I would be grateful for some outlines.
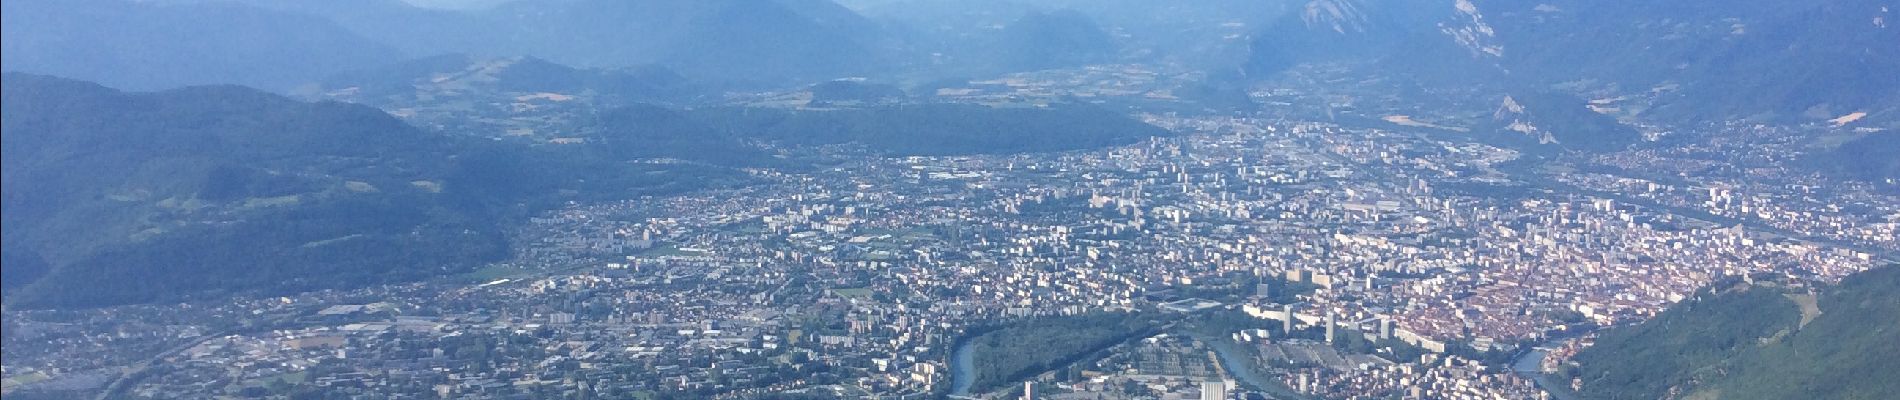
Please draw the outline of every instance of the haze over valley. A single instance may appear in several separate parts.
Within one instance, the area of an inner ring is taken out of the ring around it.
[[[1745,399],[1893,397],[1900,303],[1892,267],[1900,255],[1900,5],[1888,0],[1738,1],[1253,0],[7,0],[0,3],[0,171],[0,314],[4,392],[9,399],[139,398],[408,399],[946,398],[1109,399]]]

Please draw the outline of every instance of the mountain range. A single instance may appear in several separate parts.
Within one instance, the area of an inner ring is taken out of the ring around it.
[[[1880,0],[1833,0],[1798,2],[1756,0],[1715,2],[1573,1],[1526,2],[1474,0],[1396,1],[1363,0],[1313,0],[1254,33],[1247,70],[1265,75],[1296,64],[1318,61],[1375,63],[1379,69],[1431,79],[1456,79],[1499,86],[1504,91],[1541,91],[1563,86],[1578,95],[1619,99],[1640,116],[1667,122],[1744,118],[1791,122],[1819,122],[1855,112],[1869,113],[1862,121],[1895,121],[1900,104],[1900,55],[1900,27],[1891,27],[1893,3]]]
[[[1671,2],[1560,0],[1530,3],[1492,0],[1296,0],[1183,4],[1142,1],[982,1],[907,0],[862,4],[857,11],[826,0],[540,0],[454,10],[417,7],[398,0],[158,0],[6,1],[5,70],[58,74],[138,91],[221,82],[282,91],[338,74],[452,52],[484,58],[530,57],[592,70],[661,65],[701,83],[784,87],[789,82],[810,83],[850,76],[937,78],[1116,62],[1172,62],[1212,72],[1243,71],[1261,80],[1293,65],[1345,62],[1426,81],[1481,85],[1509,95],[1561,89],[1589,100],[1616,100],[1611,106],[1633,116],[1672,123],[1741,118],[1814,123],[1864,111],[1860,124],[1891,124],[1900,117],[1900,73],[1900,33],[1890,0]],[[197,24],[207,14],[224,23]],[[87,29],[100,21],[116,29]]]
[[[1900,27],[1890,27],[1892,2],[1876,0],[1833,0],[1790,2],[1756,0],[1720,3],[1615,1],[1607,2],[1561,1],[1535,5],[1507,2],[1482,5],[1496,15],[1497,37],[1503,49],[1502,64],[1513,73],[1536,82],[1585,81],[1623,93],[1650,94],[1656,98],[1655,114],[1685,119],[1741,116],[1786,121],[1820,121],[1863,110],[1879,120],[1894,120],[1900,86],[1900,52]]]
[[[0,67],[7,71],[49,73],[96,82],[123,89],[148,90],[212,84],[235,84],[278,90],[287,89],[317,77],[402,59],[403,52],[355,33],[327,19],[316,16],[224,3],[182,4],[135,3],[119,0],[10,0],[0,4]]]
[[[567,65],[611,69],[645,65],[663,65],[704,80],[771,84],[790,79],[823,79],[872,71],[886,64],[876,25],[829,1],[785,0],[756,1],[738,0],[558,0],[512,3],[476,10],[422,9],[397,0],[304,1],[300,0],[168,0],[137,2],[122,0],[12,0],[5,3],[6,71],[55,73],[127,89],[145,90],[218,83],[240,84],[282,91],[345,71],[374,68],[412,58],[458,53],[500,57],[536,57]]]

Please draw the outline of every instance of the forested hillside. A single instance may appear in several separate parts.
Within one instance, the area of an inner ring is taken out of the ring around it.
[[[6,74],[4,88],[4,235],[7,301],[18,306],[90,306],[169,300],[244,291],[281,292],[415,279],[466,270],[509,254],[504,227],[523,214],[569,198],[689,190],[733,179],[735,173],[703,166],[624,164],[606,154],[563,149],[536,149],[467,141],[417,130],[373,108],[332,102],[306,103],[236,86],[195,87],[154,93],[126,93],[83,82],[34,75]]]
[[[1804,289],[1733,282],[1706,289],[1642,325],[1608,331],[1577,357],[1585,397],[1595,399],[1709,398],[1718,399],[1885,399],[1900,391],[1900,376],[1891,367],[1900,356],[1900,268],[1886,267],[1848,277],[1838,286],[1821,288],[1817,297]]]
[[[417,279],[464,271],[509,255],[506,228],[526,214],[568,201],[680,192],[744,181],[732,167],[797,167],[762,150],[759,142],[788,146],[855,143],[889,154],[932,155],[1065,150],[1133,142],[1165,131],[1104,109],[1081,105],[1016,109],[961,105],[920,105],[834,111],[743,109],[678,110],[651,105],[604,110],[591,123],[594,141],[579,146],[534,146],[501,143],[421,131],[371,107],[333,102],[306,103],[238,86],[193,87],[153,93],[127,93],[89,83],[35,75],[7,74],[4,87],[5,239],[7,302],[20,306],[91,306],[171,300],[243,292],[275,293]],[[694,163],[628,163],[634,159],[683,159]]]

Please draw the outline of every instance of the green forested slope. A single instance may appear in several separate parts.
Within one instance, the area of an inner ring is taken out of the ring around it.
[[[1042,109],[1007,109],[962,105],[923,105],[820,112],[760,110],[677,110],[644,105],[610,110],[589,121],[596,140],[581,146],[536,146],[477,140],[419,130],[372,107],[334,102],[307,103],[239,86],[205,86],[146,93],[124,92],[85,82],[26,74],[4,76],[4,137],[3,240],[5,301],[12,307],[78,307],[205,298],[237,293],[281,293],[410,280],[465,271],[511,254],[505,232],[524,215],[572,200],[609,199],[681,191],[745,181],[733,166],[790,167],[797,163],[763,152],[757,141],[795,146],[855,142],[888,154],[959,154],[1065,150],[1133,142],[1165,131],[1100,108],[1073,105]],[[635,159],[678,158],[690,163],[634,163]]]
[[[307,103],[237,86],[196,87],[151,93],[127,93],[84,82],[34,75],[6,74],[4,85],[3,187],[4,285],[9,307],[95,306],[184,299],[241,292],[273,293],[407,280],[467,270],[509,254],[505,228],[524,214],[567,200],[693,189],[737,178],[735,172],[710,167],[622,163],[611,154],[580,149],[541,149],[464,140],[417,130],[374,108],[338,103]]]
[[[1900,357],[1900,268],[1886,267],[1855,275],[1811,298],[1806,290],[1741,284],[1719,285],[1701,292],[1642,325],[1607,331],[1594,346],[1578,354],[1584,397],[1595,399],[1646,399],[1671,398],[1736,399],[1886,399],[1900,392],[1900,371],[1892,368]],[[1799,303],[1813,299],[1820,313],[1805,313]]]

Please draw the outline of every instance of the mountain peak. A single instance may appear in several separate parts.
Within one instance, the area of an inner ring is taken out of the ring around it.
[[[1307,27],[1316,29],[1327,30],[1341,34],[1362,34],[1370,31],[1372,22],[1363,9],[1358,0],[1311,0],[1302,7],[1301,19]]]

